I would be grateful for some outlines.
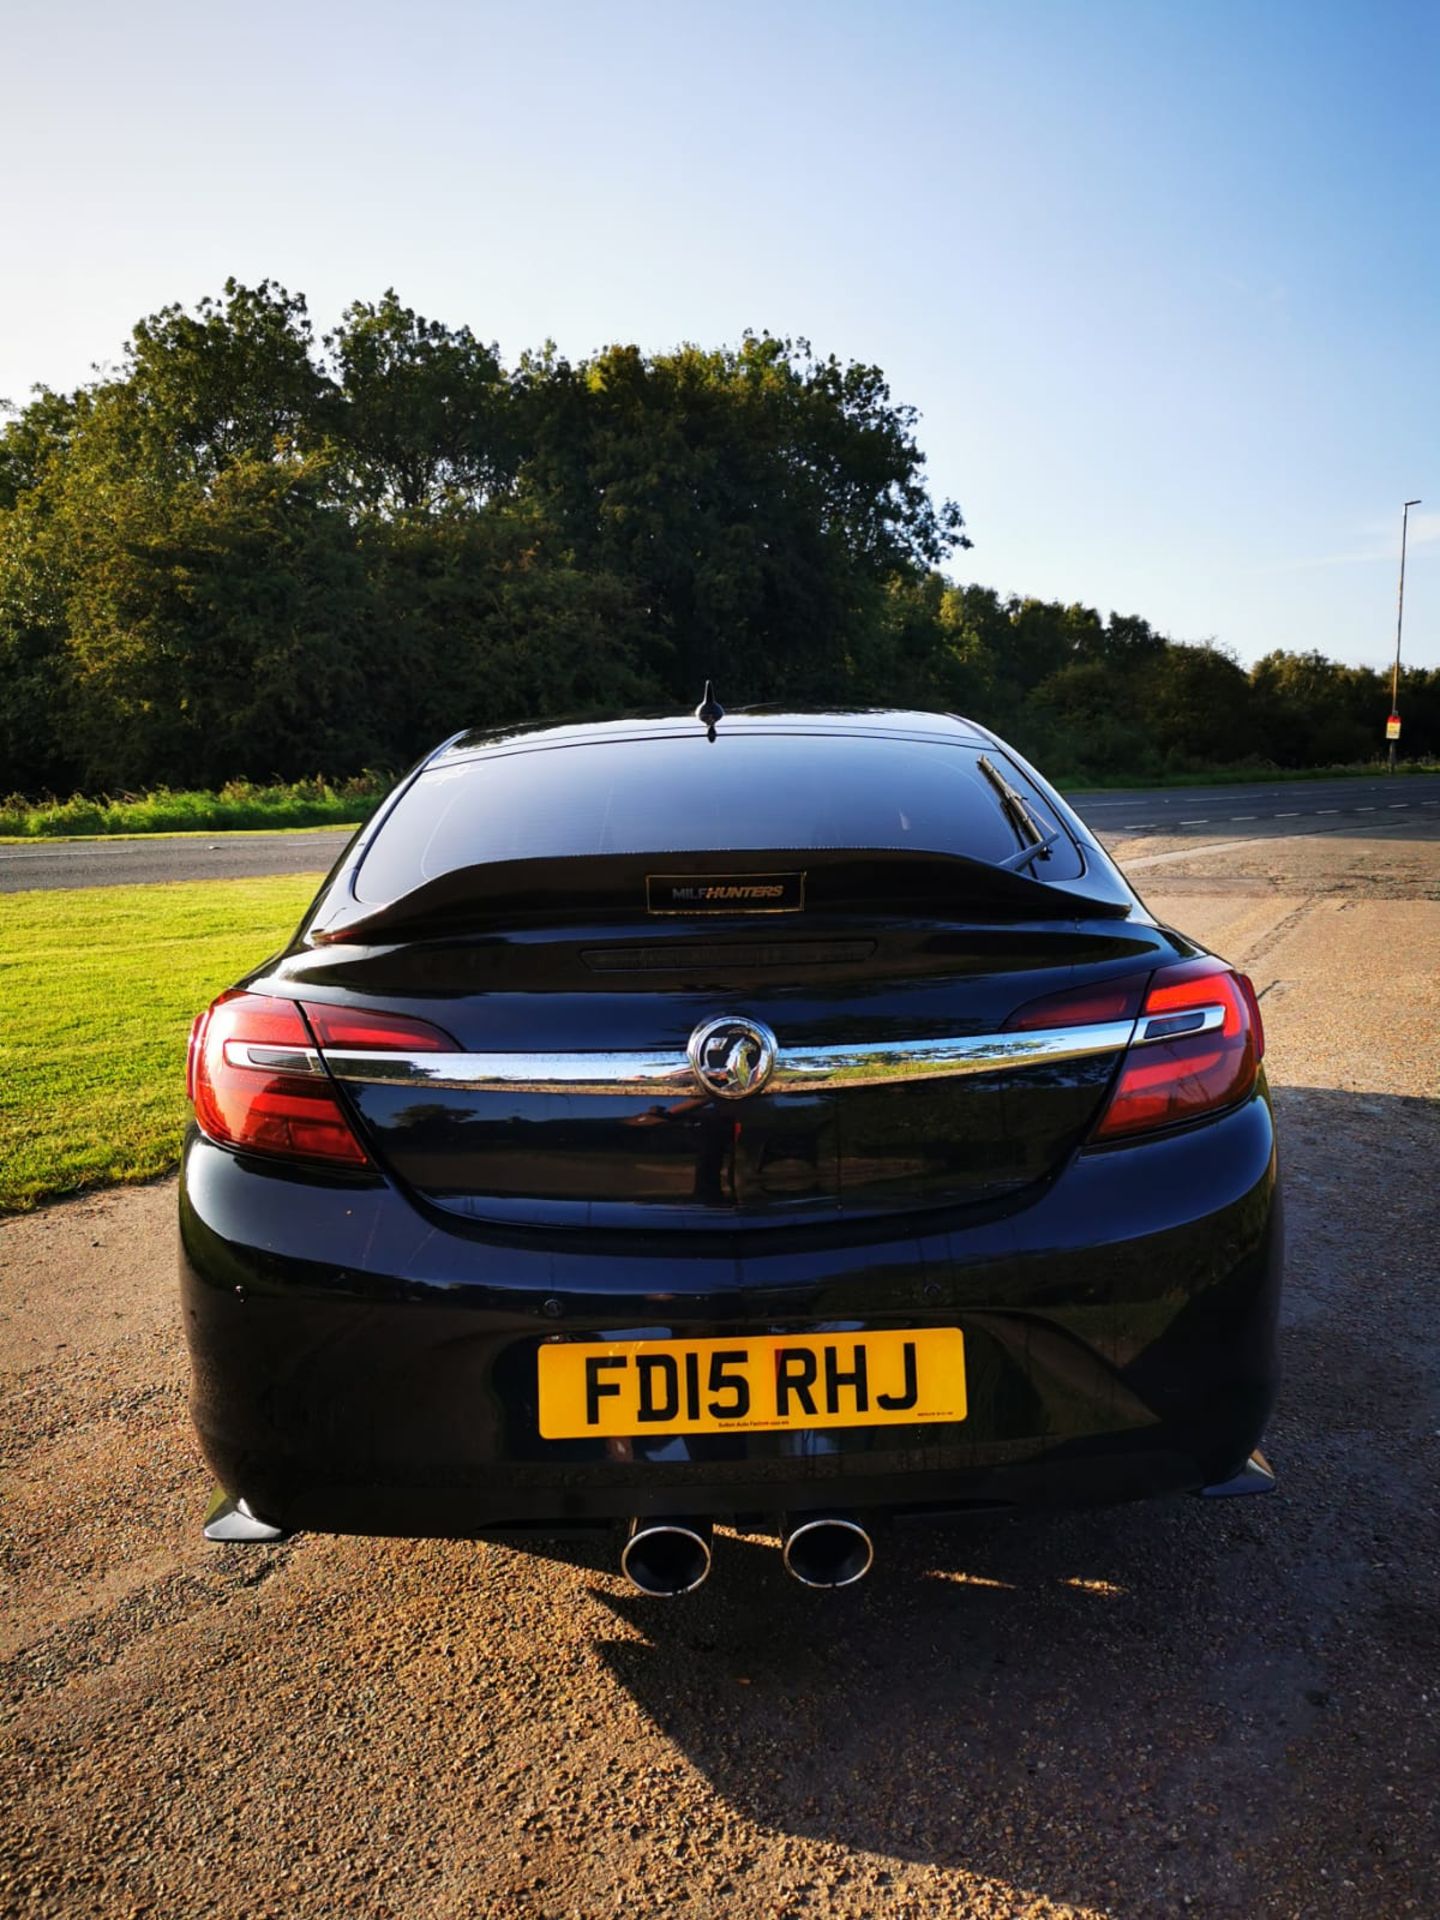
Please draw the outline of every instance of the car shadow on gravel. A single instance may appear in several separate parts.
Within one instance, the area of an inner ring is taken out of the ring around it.
[[[1283,1335],[1287,1386],[1268,1440],[1281,1491],[1256,1501],[1186,1501],[883,1535],[871,1579],[851,1592],[812,1594],[785,1576],[773,1539],[720,1536],[709,1585],[686,1602],[652,1602],[609,1583],[594,1593],[626,1631],[600,1640],[601,1657],[654,1723],[736,1808],[769,1830],[986,1875],[1068,1902],[1115,1912],[1264,1912],[1301,1882],[1328,1891],[1327,1912],[1433,1912],[1440,1648],[1435,1482],[1440,1336],[1433,1296],[1440,1223],[1431,1183],[1440,1119],[1427,1101],[1294,1088],[1280,1094],[1290,1165],[1291,1269]],[[1404,1214],[1399,1235],[1377,1240],[1370,1225],[1385,1205]]]

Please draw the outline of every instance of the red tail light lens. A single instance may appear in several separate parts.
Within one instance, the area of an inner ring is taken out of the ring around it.
[[[1003,1031],[1029,1031],[1106,1023],[1134,1019],[1139,1010],[1147,976],[1143,974],[1087,986],[1079,990],[1069,989],[1027,1002],[1010,1015],[1003,1024]]]
[[[191,1037],[187,1082],[198,1126],[211,1140],[243,1150],[353,1167],[369,1164],[364,1150],[350,1126],[327,1074],[316,1060],[314,1043],[298,1004],[288,1000],[236,991],[221,996],[195,1023]]]
[[[429,1051],[458,1051],[456,1043],[449,1035],[426,1022],[411,1017],[307,1002],[304,1008],[305,1015],[321,1049],[388,1050],[408,1052]]]
[[[1141,1008],[1138,1032],[1094,1137],[1105,1140],[1169,1126],[1237,1103],[1252,1091],[1264,1049],[1263,1029],[1252,983],[1217,960],[1207,958],[1160,969],[1153,977]],[[1211,1023],[1196,1031],[1186,1031],[1206,1014]]]
[[[369,1163],[318,1055],[321,1049],[455,1051],[457,1043],[438,1028],[411,1017],[314,1004],[304,1006],[286,999],[237,991],[223,995],[192,1025],[187,1062],[187,1090],[201,1131],[217,1142],[250,1151],[353,1167]]]

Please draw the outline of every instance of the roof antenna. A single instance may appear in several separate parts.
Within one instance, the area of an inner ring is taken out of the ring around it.
[[[702,701],[695,711],[695,718],[706,726],[709,741],[714,742],[717,737],[717,723],[725,717],[725,710],[715,697],[711,680],[707,677]]]

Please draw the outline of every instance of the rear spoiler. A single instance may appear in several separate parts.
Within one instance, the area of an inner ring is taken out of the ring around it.
[[[1125,918],[1137,904],[1109,864],[1090,861],[1084,874],[1063,885],[959,855],[901,849],[771,849],[593,855],[479,863],[442,874],[386,904],[364,903],[353,894],[354,866],[341,874],[320,901],[303,934],[312,944],[380,944],[403,938],[491,928],[651,918],[747,919],[762,914],[799,922],[807,915],[906,912],[935,919],[976,914],[1044,920],[1082,916]]]

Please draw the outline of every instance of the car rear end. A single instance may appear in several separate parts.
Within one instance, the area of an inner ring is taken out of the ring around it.
[[[199,1436],[223,1488],[272,1527],[421,1534],[662,1518],[767,1520],[1100,1501],[1234,1484],[1255,1447],[1273,1396],[1279,1217],[1259,1014],[1247,981],[1149,917],[1084,828],[1037,775],[980,728],[927,716],[732,716],[713,741],[682,721],[453,742],[407,781],[337,867],[291,946],[197,1023],[182,1204],[182,1273]]]

